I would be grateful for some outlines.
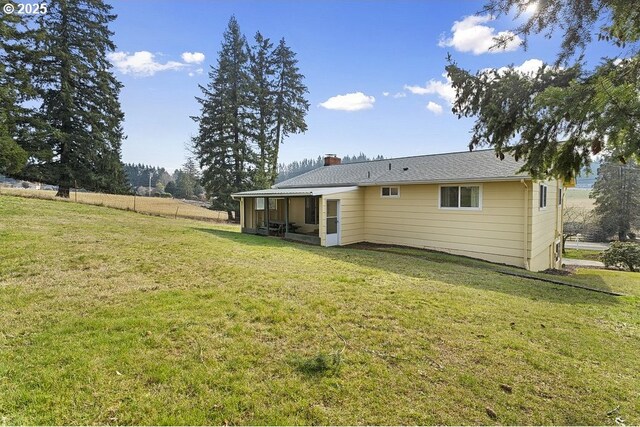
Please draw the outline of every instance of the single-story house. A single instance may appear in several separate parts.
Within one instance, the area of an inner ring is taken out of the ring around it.
[[[275,235],[325,246],[346,245],[361,242],[399,245],[436,250],[525,268],[529,270],[538,271],[561,266],[563,183],[554,179],[535,181],[527,174],[518,172],[522,165],[509,155],[500,160],[491,149],[478,151],[428,155],[344,164],[334,154],[325,157],[325,166],[279,183],[268,189],[237,193],[232,196],[241,202],[241,226],[244,233]]]

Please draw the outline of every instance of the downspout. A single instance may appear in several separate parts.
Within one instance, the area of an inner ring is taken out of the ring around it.
[[[529,214],[528,205],[528,192],[529,188],[524,179],[520,181],[524,186],[524,192],[523,215],[523,260],[525,269],[529,271],[528,246],[528,218]]]
[[[563,240],[563,215],[565,192],[564,182],[557,181],[558,189],[561,189],[562,193],[560,203],[556,199],[556,239],[559,239],[560,243],[560,250],[558,254],[558,263],[554,260],[555,267],[562,266]],[[554,242],[554,250],[555,248],[555,240]]]

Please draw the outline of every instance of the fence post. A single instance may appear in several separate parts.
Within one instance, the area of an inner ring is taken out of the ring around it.
[[[134,212],[138,212],[136,210],[136,195],[134,192],[133,197],[133,208]]]
[[[179,206],[177,206],[175,214],[174,219],[177,219],[178,209],[179,211]]]

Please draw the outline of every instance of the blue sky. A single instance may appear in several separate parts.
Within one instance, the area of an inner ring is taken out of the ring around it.
[[[483,68],[525,64],[525,69],[535,68],[541,61],[553,62],[559,41],[534,36],[527,51],[513,44],[508,51],[496,53],[486,52],[491,36],[514,27],[513,16],[492,20],[488,17],[471,17],[481,9],[482,3],[469,1],[312,2],[258,1],[254,2],[117,0],[111,2],[119,18],[112,24],[117,51],[112,57],[116,74],[125,86],[121,95],[127,138],[123,144],[123,161],[163,166],[172,170],[183,164],[187,155],[186,144],[197,129],[190,116],[198,114],[198,84],[206,85],[208,68],[215,64],[223,33],[231,15],[235,15],[243,32],[250,41],[257,30],[274,41],[283,37],[296,53],[309,90],[308,99],[311,105],[307,118],[308,132],[291,136],[281,148],[280,162],[286,162],[331,153],[341,155],[363,153],[391,157],[466,150],[472,120],[458,120],[450,111],[451,91],[443,74],[447,52],[462,66],[474,70]],[[603,44],[595,44],[589,54],[594,60],[609,53]]]

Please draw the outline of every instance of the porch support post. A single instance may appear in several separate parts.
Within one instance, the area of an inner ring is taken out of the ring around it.
[[[269,235],[270,225],[270,216],[269,197],[265,198],[265,214],[266,220],[267,236]]]
[[[287,197],[285,197],[285,233],[286,235],[289,231],[289,198]]]

